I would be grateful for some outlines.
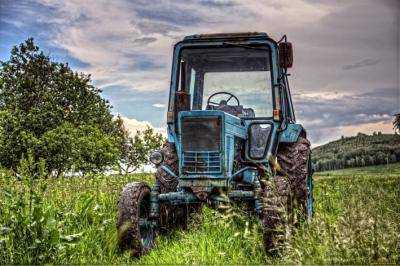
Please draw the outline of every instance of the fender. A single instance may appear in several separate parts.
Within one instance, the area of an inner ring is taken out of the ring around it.
[[[304,135],[305,133],[305,131],[302,125],[301,124],[293,123],[289,123],[291,124],[287,124],[287,126],[285,130],[281,132],[279,139],[279,142],[286,143],[293,143],[297,141],[299,136],[303,133]]]

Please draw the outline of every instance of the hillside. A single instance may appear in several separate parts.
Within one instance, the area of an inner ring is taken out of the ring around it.
[[[351,137],[343,137],[340,139],[317,147],[312,150],[312,160],[315,166],[316,171],[321,171],[366,166],[392,163],[400,161],[400,135],[394,134],[383,134],[379,132],[369,135],[359,133],[355,136]]]

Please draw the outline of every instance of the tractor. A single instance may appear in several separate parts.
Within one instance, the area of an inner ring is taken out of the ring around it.
[[[153,151],[149,160],[156,166],[155,183],[152,187],[143,182],[128,183],[123,189],[118,204],[117,228],[120,248],[131,250],[133,256],[142,256],[154,247],[156,235],[178,227],[185,228],[190,214],[198,211],[204,204],[218,209],[233,204],[243,204],[250,215],[259,216],[263,229],[263,240],[266,252],[271,253],[278,251],[291,225],[311,220],[313,213],[313,188],[310,143],[307,139],[306,132],[302,125],[296,122],[289,86],[287,69],[293,64],[293,47],[284,35],[279,41],[272,40],[266,33],[251,32],[243,33],[205,34],[188,36],[174,46],[167,119],[167,141],[161,150]]]

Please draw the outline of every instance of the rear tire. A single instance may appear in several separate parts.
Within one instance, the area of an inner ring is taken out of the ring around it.
[[[290,194],[291,198],[290,203],[290,213],[293,215],[300,212],[300,219],[305,219],[310,220],[312,216],[313,208],[312,189],[313,191],[312,182],[312,171],[310,158],[311,152],[310,147],[310,143],[305,137],[299,137],[297,141],[294,143],[281,144],[277,154],[278,161],[281,167],[287,176],[290,184]],[[292,217],[294,223],[298,222],[296,217]]]
[[[265,249],[268,254],[275,255],[280,251],[289,233],[288,220],[289,185],[288,181],[282,176],[277,175],[271,180],[263,182],[264,185],[262,193],[263,205],[262,221],[263,229],[263,240]]]
[[[119,245],[122,250],[130,249],[133,256],[138,257],[148,252],[154,245],[154,241],[156,234],[155,229],[149,219],[150,211],[150,188],[145,183],[139,182],[128,183],[123,189],[118,204],[118,216],[117,225]]]
[[[300,213],[301,219],[311,221],[313,213],[313,193],[312,172],[310,157],[310,142],[303,137],[299,137],[297,142],[286,144],[281,142],[277,155],[278,161],[283,171],[275,176],[272,180],[264,181],[263,196],[263,215],[262,219],[264,232],[264,245],[267,253],[274,254],[280,251],[284,244],[284,240],[289,236],[291,226],[298,223],[298,219],[294,215]]]

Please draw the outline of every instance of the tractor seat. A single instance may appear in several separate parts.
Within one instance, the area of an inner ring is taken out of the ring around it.
[[[219,110],[230,114],[241,118],[254,118],[255,116],[254,110],[251,108],[243,108],[243,106],[241,105],[234,106],[225,104],[224,103],[220,103],[218,106],[208,105],[207,104],[206,110]]]

